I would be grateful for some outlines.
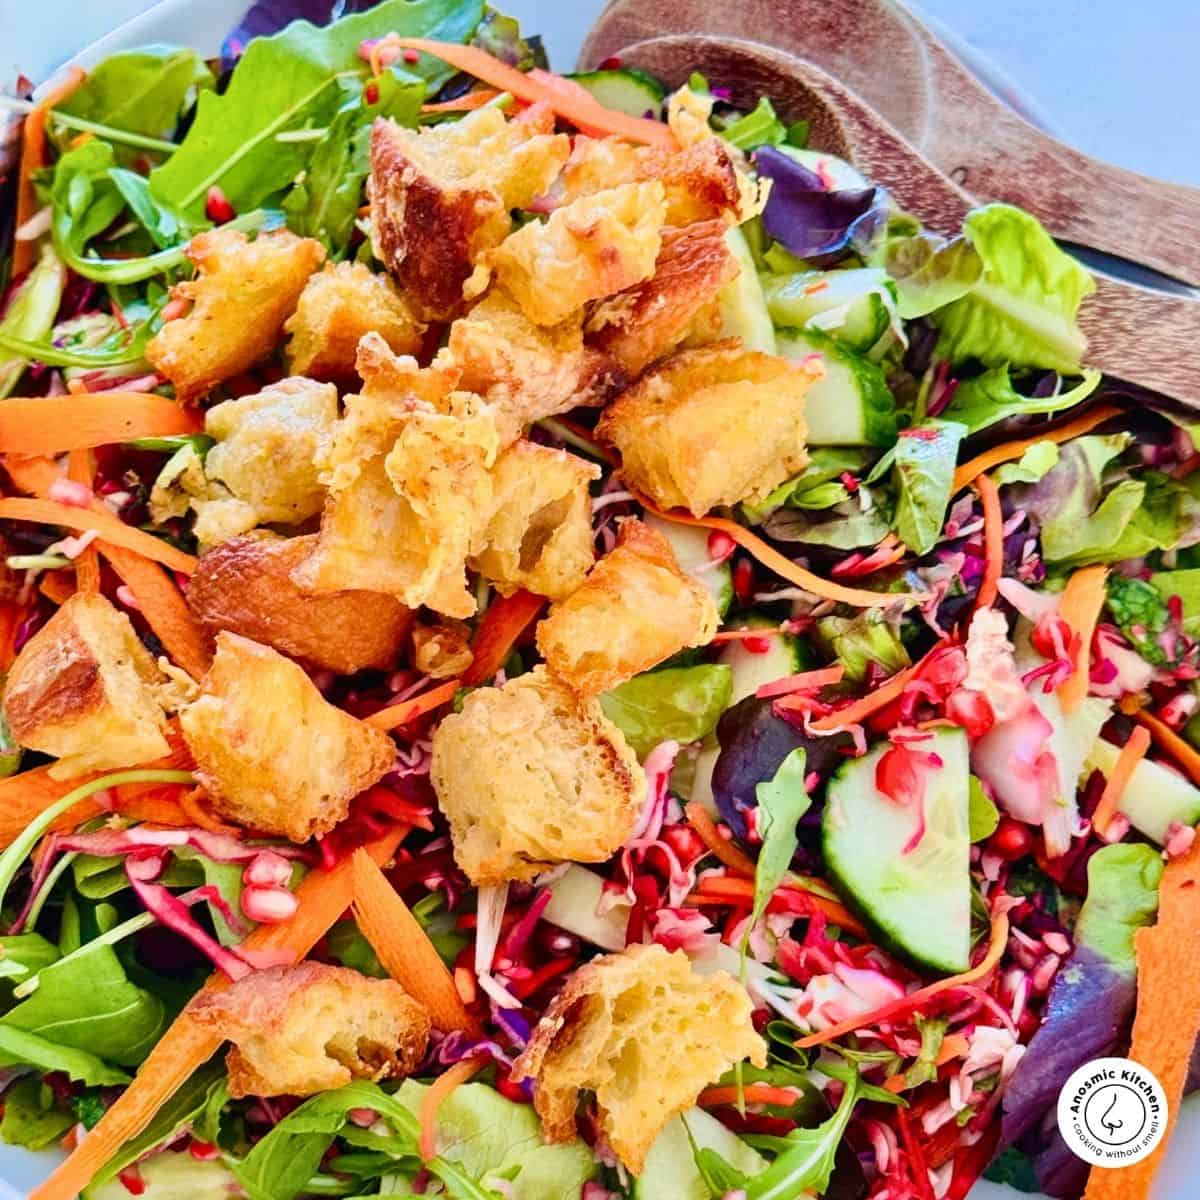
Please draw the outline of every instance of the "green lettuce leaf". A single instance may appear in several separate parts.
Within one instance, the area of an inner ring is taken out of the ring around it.
[[[1113,573],[1107,581],[1106,607],[1125,637],[1142,658],[1156,666],[1168,666],[1168,658],[1156,638],[1167,626],[1169,617],[1166,600],[1152,583]]]
[[[1072,407],[1091,395],[1101,383],[1102,374],[1099,370],[1084,368],[1082,381],[1074,387],[1043,398],[1029,397],[1018,393],[1012,383],[1008,364],[1002,364],[986,371],[977,377],[960,382],[942,415],[946,419],[960,422],[966,426],[969,434],[974,434],[998,422],[1012,417],[1056,413]]]
[[[0,978],[8,978],[14,983],[20,983],[31,974],[35,974],[60,957],[57,947],[39,933],[0,936]]]
[[[934,421],[902,431],[896,445],[893,467],[897,490],[897,500],[894,521],[895,532],[914,553],[921,555],[932,549],[940,537],[949,504],[959,445],[967,428],[956,422]]]
[[[639,757],[643,757],[662,741],[670,739],[683,743],[697,741],[713,731],[722,712],[729,706],[732,695],[732,671],[725,664],[702,664],[643,673],[601,696],[600,703],[606,715],[620,728]]]
[[[819,619],[816,627],[818,636],[842,665],[847,679],[856,683],[864,680],[871,663],[876,663],[889,675],[911,664],[910,658],[899,637],[898,632],[879,609],[869,609],[852,618],[828,617]]]
[[[985,840],[995,832],[999,822],[999,812],[995,804],[984,791],[982,785],[976,776],[972,775],[969,778],[969,807],[968,820],[970,842],[975,843]]]
[[[865,449],[842,447],[816,447],[809,450],[809,459],[802,472],[783,483],[759,502],[743,502],[741,512],[749,524],[759,525],[779,508],[824,509],[849,499],[849,492],[839,481],[844,472],[859,477],[874,460],[874,453]]]
[[[1183,627],[1186,632],[1193,636],[1200,631],[1200,569],[1192,568],[1169,571],[1156,572],[1151,575],[1149,582],[1157,591],[1164,601],[1169,601],[1172,596],[1179,596],[1183,610]]]
[[[757,805],[757,830],[763,842],[756,863],[753,906],[746,936],[765,911],[771,897],[786,876],[798,846],[797,828],[799,820],[812,805],[806,784],[807,760],[804,748],[798,747],[789,753],[771,779],[757,784],[755,790]],[[743,938],[743,954],[747,942]]]
[[[922,317],[948,305],[969,293],[981,280],[984,268],[982,259],[972,243],[962,237],[947,241],[928,231],[911,236],[889,237],[886,247],[885,268],[897,287],[899,316],[906,320]]]
[[[72,1079],[90,1086],[115,1086],[129,1082],[129,1074],[108,1065],[92,1052],[63,1045],[34,1033],[8,1025],[0,1024],[0,1066],[31,1066],[41,1073],[62,1072]]]
[[[1096,287],[1089,273],[1075,260],[1061,250],[1033,216],[1011,205],[990,204],[969,213],[963,231],[983,262],[983,276],[968,293],[931,315],[940,332],[936,353],[955,364],[976,358],[987,366],[1014,365],[1078,373],[1087,342],[1077,323],[1078,307]]]
[[[67,277],[64,267],[51,245],[44,245],[30,273],[17,289],[0,320],[0,334],[28,342],[36,342],[47,338],[53,329]],[[29,364],[29,358],[15,356],[0,362],[0,400],[9,395]]]
[[[0,1139],[9,1144],[23,1146],[32,1150],[44,1149],[56,1141],[75,1124],[74,1114],[56,1106],[53,1091],[37,1077],[30,1077],[18,1081],[4,1092],[3,1117],[0,1121]]]
[[[720,134],[727,141],[743,150],[751,150],[762,145],[780,145],[788,140],[788,129],[779,118],[770,100],[761,96],[755,109],[725,127]]]
[[[1164,867],[1161,854],[1156,847],[1144,844],[1119,843],[1101,848],[1088,862],[1088,888],[1086,900],[1080,911],[1075,931],[1076,941],[1096,951],[1116,969],[1130,973],[1136,970],[1134,954],[1134,934],[1138,928],[1152,923],[1158,908],[1158,889]]]
[[[347,918],[336,923],[331,929],[327,937],[328,956],[341,965],[355,970],[364,975],[375,978],[387,978],[387,971],[382,966],[375,952],[352,918]]]
[[[1035,483],[1042,479],[1059,461],[1059,446],[1053,442],[1048,440],[1035,443],[1017,461],[1003,464],[994,472],[993,477],[999,487],[1012,483]]]

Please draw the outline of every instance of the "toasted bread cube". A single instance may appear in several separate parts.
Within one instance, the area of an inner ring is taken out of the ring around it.
[[[484,535],[485,547],[471,562],[505,596],[522,587],[553,599],[567,596],[580,585],[594,561],[589,483],[600,477],[600,468],[567,452],[521,440],[500,455],[492,472],[493,510]]]
[[[262,234],[250,243],[242,232],[216,228],[191,238],[187,254],[198,270],[194,279],[174,286],[171,297],[194,302],[189,314],[167,322],[146,347],[146,359],[174,385],[177,397],[184,403],[194,401],[222,382],[246,370],[274,353],[285,321],[292,314],[308,278],[324,259],[325,252],[318,241],[283,231]]]
[[[470,646],[471,634],[470,627],[463,622],[453,621],[431,625],[417,624],[412,630],[413,652],[413,664],[416,670],[435,679],[447,679],[460,676],[473,662],[473,653]]]
[[[188,588],[187,603],[199,623],[214,635],[224,630],[266,645],[288,656],[339,674],[350,674],[367,668],[385,670],[394,667],[412,626],[413,614],[390,596],[370,591],[348,590],[317,594],[304,593],[291,579],[291,574],[316,549],[317,535],[283,539],[247,536],[232,538],[202,555]]]
[[[180,712],[180,728],[197,765],[196,772],[222,817],[260,832],[300,842],[325,834],[347,816],[351,800],[385,775],[395,762],[395,745],[387,734],[354,718],[327,702],[300,666],[270,648],[233,633],[221,632],[216,638],[217,654],[203,682],[203,695]]]
[[[738,275],[738,266],[724,239],[726,225],[715,219],[680,228],[665,229],[653,277],[597,304],[587,322],[588,343],[616,361],[629,378],[636,378],[646,367],[688,339],[713,340],[720,330],[720,309],[714,304],[723,286]]]
[[[621,731],[604,714],[597,700],[582,699],[540,666],[498,687],[479,688],[466,697],[460,713],[447,715],[434,731],[431,777],[442,810],[450,824],[456,862],[477,887],[529,879],[558,862],[602,862],[611,856],[630,836],[646,794],[646,779]]]
[[[766,1044],[752,1024],[752,1002],[745,988],[725,972],[700,976],[681,949],[670,953],[661,946],[634,944],[619,953],[601,956],[577,969],[551,1003],[514,1067],[513,1078],[534,1080],[534,1102],[549,1141],[563,1141],[575,1137],[575,1113],[580,1091],[595,1094],[602,1131],[618,1158],[635,1176],[641,1173],[647,1152],[668,1121],[693,1105],[701,1091],[746,1057],[759,1068],[766,1065]]]
[[[663,185],[655,181],[622,185],[583,198],[553,212],[546,221],[533,221],[507,238],[488,258],[502,286],[514,296],[527,316],[538,325],[554,325],[566,319],[587,302],[609,296],[651,276],[659,252],[666,211]]]
[[[711,92],[697,92],[685,83],[668,97],[667,116],[668,125],[681,147],[688,148],[713,137],[710,120],[716,97]]]
[[[351,969],[306,960],[293,966],[271,967],[253,972],[222,991],[203,990],[187,1009],[194,1022],[233,1043],[226,1058],[230,1096],[309,1096],[339,1088],[356,1079],[378,1080],[408,1076],[418,1067],[427,1046],[431,1025],[427,1011],[394,980],[370,978]]]
[[[569,154],[569,138],[553,134],[553,114],[510,122],[498,108],[477,110],[458,121],[414,132],[380,119],[372,128],[370,148],[371,173],[369,190],[376,255],[386,264],[426,320],[449,320],[463,305],[463,287],[481,256],[502,241],[511,228],[510,210],[524,207],[549,188]]]
[[[615,548],[597,562],[585,580],[569,597],[555,603],[537,630],[537,645],[551,670],[581,694],[589,696],[605,691],[660,663],[682,649],[707,644],[717,632],[719,618],[712,596],[704,585],[681,570],[667,540],[638,520],[621,521]]]
[[[607,408],[596,428],[597,435],[621,453],[623,478],[662,508],[685,507],[699,517],[715,507],[761,498],[807,463],[805,408],[807,390],[820,377],[820,363],[793,362],[781,357],[742,349],[737,341],[724,341],[705,347],[681,351],[657,364]]]
[[[169,749],[164,733],[166,722],[157,690],[167,681],[126,616],[102,596],[77,592],[65,601],[40,630],[26,643],[12,664],[3,693],[4,711],[15,742],[59,759],[50,769],[52,778],[65,779],[88,772],[135,765],[162,757]]]
[[[535,421],[584,405],[601,404],[624,385],[624,377],[613,369],[608,357],[585,346],[582,329],[582,311],[556,325],[540,326],[531,321],[512,297],[497,287],[450,327],[448,344],[437,360],[451,363],[461,371],[461,386],[484,397],[494,408],[502,446],[513,443]]]
[[[361,337],[371,332],[379,334],[395,354],[416,355],[421,350],[425,329],[387,276],[373,273],[366,265],[356,262],[340,262],[310,276],[294,311],[284,327],[290,338],[286,352],[290,372],[315,379],[350,384],[356,379],[356,350]]]

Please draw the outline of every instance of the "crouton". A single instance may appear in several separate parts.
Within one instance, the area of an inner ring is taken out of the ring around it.
[[[427,1046],[431,1025],[427,1011],[394,980],[369,978],[352,969],[307,961],[292,966],[267,968],[253,972],[222,991],[203,990],[187,1009],[196,1024],[214,1031],[232,1043],[226,1059],[230,1096],[308,1096],[340,1088],[356,1079],[378,1080],[408,1076],[418,1067]]]
[[[687,339],[713,340],[720,331],[720,307],[714,304],[722,287],[738,275],[738,265],[724,240],[725,226],[720,220],[708,220],[680,229],[666,228],[652,277],[612,297],[597,303],[587,321],[588,342],[618,363],[629,378],[636,378],[646,367]]]
[[[597,562],[583,583],[566,599],[556,602],[537,630],[537,645],[551,670],[584,696],[606,691],[661,662],[683,649],[707,644],[718,630],[719,618],[710,590],[681,570],[667,540],[638,520],[621,521],[615,548]]]
[[[191,238],[187,254],[197,269],[196,277],[172,288],[172,298],[193,301],[189,314],[167,322],[146,347],[146,359],[174,385],[177,398],[186,403],[198,399],[218,384],[246,370],[274,353],[285,322],[294,310],[308,278],[326,256],[319,242],[284,231],[261,234],[251,243],[242,232],[216,228]]]
[[[504,240],[487,258],[502,286],[515,297],[526,315],[538,325],[556,325],[589,301],[609,296],[651,276],[659,252],[666,211],[663,184],[656,182],[626,184],[585,197],[553,212],[546,221],[533,221]]]
[[[373,273],[366,265],[356,262],[341,262],[309,277],[295,310],[283,328],[291,336],[285,353],[291,373],[352,386],[356,380],[355,363],[358,341],[372,330],[381,336],[394,353],[416,355],[421,349],[425,330],[387,276]]]
[[[498,108],[470,113],[461,120],[414,132],[382,119],[376,122],[371,132],[369,193],[375,251],[426,320],[449,320],[463,305],[463,287],[481,256],[504,240],[511,227],[510,210],[524,207],[549,188],[569,154],[569,138],[553,134],[553,116],[510,122]]]
[[[582,329],[582,310],[556,325],[539,326],[530,321],[513,298],[497,287],[450,327],[448,344],[436,361],[454,364],[461,372],[461,386],[484,397],[494,408],[502,446],[513,443],[535,421],[584,405],[602,404],[624,386],[624,377],[603,354],[584,345]]]
[[[456,861],[476,886],[496,885],[508,880],[527,880],[559,862],[602,862],[611,856],[630,836],[646,794],[646,779],[621,731],[604,714],[597,700],[582,699],[540,666],[498,687],[479,688],[466,697],[460,713],[447,715],[434,731],[431,777],[442,810],[449,821]]]
[[[246,536],[233,538],[202,555],[188,588],[187,602],[198,622],[214,636],[222,630],[233,632],[315,666],[344,675],[367,669],[393,668],[412,626],[412,613],[390,596],[358,589],[311,594],[299,590],[290,575],[314,550],[318,541],[316,534],[286,539]]]
[[[600,477],[600,468],[567,452],[521,440],[501,454],[492,471],[493,509],[484,534],[485,548],[471,562],[505,596],[521,587],[556,600],[572,593],[581,583],[594,561],[589,483]]]
[[[461,675],[472,664],[473,656],[470,644],[470,627],[459,621],[431,625],[417,624],[412,631],[413,647],[413,665],[418,671],[435,679],[446,679]]]
[[[180,712],[180,728],[197,765],[196,774],[209,793],[215,809],[227,819],[254,830],[300,842],[325,834],[347,816],[351,800],[386,774],[395,762],[395,747],[388,735],[328,704],[302,668],[273,649],[233,633],[222,632],[217,635],[215,658],[203,681],[203,695]]]
[[[805,410],[807,388],[820,377],[821,366],[743,349],[733,340],[679,352],[657,364],[607,408],[595,429],[599,438],[621,452],[623,478],[662,508],[685,507],[699,517],[715,507],[762,497],[806,465]]]
[[[680,146],[686,148],[696,145],[712,137],[710,118],[716,100],[712,92],[698,92],[685,84],[670,95],[667,110],[667,123]]]
[[[3,693],[4,711],[15,742],[59,759],[49,771],[58,780],[90,772],[130,766],[163,757],[169,749],[164,733],[166,722],[157,690],[166,681],[148,650],[140,642],[128,617],[101,595],[78,592],[71,596],[24,646],[11,666]]]
[[[647,1152],[668,1121],[693,1105],[701,1091],[746,1057],[759,1068],[766,1065],[766,1044],[752,1024],[752,1002],[745,988],[725,972],[699,976],[682,949],[670,953],[661,946],[634,944],[619,953],[601,956],[577,969],[550,1004],[527,1047],[514,1063],[513,1078],[534,1080],[534,1103],[549,1141],[564,1141],[575,1137],[575,1112],[581,1090],[595,1094],[601,1128],[610,1147],[635,1176],[641,1173]]]

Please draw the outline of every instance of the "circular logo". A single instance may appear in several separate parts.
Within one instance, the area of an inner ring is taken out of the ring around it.
[[[1069,1149],[1078,1157],[1094,1166],[1115,1167],[1133,1164],[1148,1155],[1162,1139],[1166,1131],[1168,1107],[1162,1085],[1147,1068],[1127,1058],[1109,1057],[1092,1060],[1074,1071],[1060,1092],[1057,1107],[1058,1127]]]

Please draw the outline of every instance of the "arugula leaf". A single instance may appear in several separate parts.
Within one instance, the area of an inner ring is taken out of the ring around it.
[[[1013,483],[1035,483],[1042,479],[1059,461],[1059,447],[1053,442],[1048,440],[1036,443],[1026,450],[1018,461],[1003,464],[994,472],[993,477],[998,487]]]
[[[1081,382],[1071,389],[1045,397],[1025,396],[1017,392],[1011,381],[1009,366],[1003,363],[974,378],[961,381],[955,391],[951,401],[942,414],[945,419],[959,421],[967,427],[968,434],[974,434],[998,422],[1012,417],[1054,413],[1073,407],[1091,395],[1101,383],[1102,371],[1089,368],[1083,369]]]
[[[65,268],[51,246],[44,244],[37,261],[25,279],[16,290],[0,321],[0,334],[27,342],[37,342],[47,338],[53,327],[67,278]],[[29,364],[29,358],[16,356],[0,363],[0,400],[9,395]]]
[[[1096,288],[1091,276],[1078,262],[1061,250],[1033,216],[1011,205],[991,204],[970,212],[964,224],[964,233],[983,261],[983,276],[968,293],[930,316],[940,332],[936,353],[956,364],[973,357],[989,367],[1008,364],[1077,373],[1087,343],[1076,322],[1081,301]]]
[[[697,741],[711,733],[721,715],[730,704],[733,686],[731,669],[723,664],[701,664],[642,673],[601,696],[600,701],[604,714],[620,728],[639,758],[643,758],[661,742],[669,739],[684,743]]]
[[[921,1037],[921,1044],[917,1059],[913,1066],[906,1072],[904,1081],[907,1088],[915,1088],[938,1077],[936,1059],[941,1049],[948,1023],[947,1018],[928,1018],[916,1013],[914,1020]]]
[[[118,167],[109,168],[108,174],[130,210],[147,231],[157,247],[163,249],[187,240],[188,230],[183,220],[167,206],[156,201],[150,193],[148,182],[145,177],[133,171]]]
[[[995,832],[999,822],[999,812],[997,807],[985,792],[979,779],[973,773],[969,777],[968,786],[969,810],[968,815],[969,839],[973,844],[985,840]]]
[[[8,935],[0,938],[0,978],[9,978],[16,984],[60,958],[58,948],[42,935],[35,933]]]
[[[217,184],[239,213],[256,207],[289,184],[308,165],[314,149],[311,141],[279,141],[276,135],[329,126],[342,102],[341,82],[365,78],[370,68],[357,54],[361,41],[391,32],[461,43],[471,36],[483,15],[483,0],[388,0],[369,11],[344,18],[323,28],[298,20],[275,35],[250,42],[223,95],[205,91],[200,97],[195,118],[178,151],[150,174],[151,194],[188,216],[202,213],[208,189]],[[424,56],[411,69],[435,89],[455,72],[439,60]]]
[[[950,499],[959,445],[967,429],[957,422],[933,421],[902,431],[896,444],[893,470],[897,491],[897,501],[894,523],[896,534],[915,554],[922,555],[932,549],[940,537]]]
[[[812,804],[806,785],[807,762],[806,750],[799,746],[788,754],[771,779],[757,784],[755,790],[757,805],[757,829],[763,843],[756,864],[753,906],[742,948],[744,955],[750,930],[763,915],[772,896],[787,874],[798,846],[797,823]]]
[[[8,1144],[23,1146],[32,1150],[41,1150],[52,1144],[76,1123],[74,1115],[67,1110],[55,1107],[53,1091],[37,1077],[30,1077],[18,1081],[4,1093],[3,1117],[0,1121],[0,1140]]]
[[[901,318],[907,320],[925,316],[967,295],[979,282],[983,274],[983,262],[974,246],[962,236],[948,241],[928,232],[921,232],[911,236],[889,237],[886,247],[885,268],[897,287],[897,309]]]
[[[0,1024],[0,1066],[28,1065],[42,1073],[61,1072],[89,1086],[114,1086],[129,1082],[127,1073],[110,1066],[93,1053],[59,1044],[37,1034],[5,1024]]]
[[[725,127],[720,134],[727,141],[742,150],[751,150],[763,145],[780,145],[788,140],[788,129],[780,120],[770,100],[761,96],[754,110]]]

